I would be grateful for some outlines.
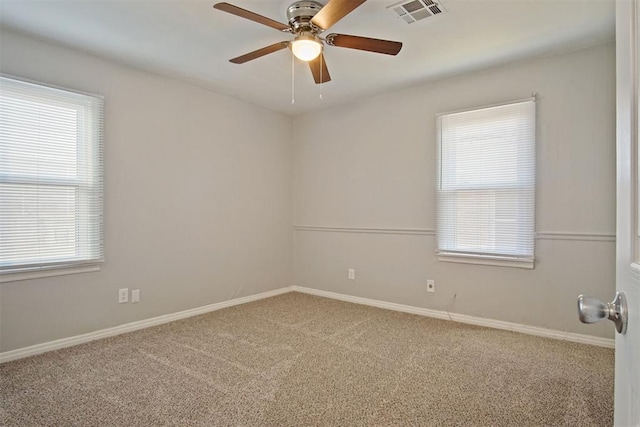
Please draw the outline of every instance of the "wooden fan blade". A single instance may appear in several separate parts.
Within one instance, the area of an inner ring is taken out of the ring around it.
[[[268,26],[281,31],[290,31],[290,27],[277,21],[271,19],[255,13],[230,4],[225,2],[214,4],[214,8],[264,25]]]
[[[309,61],[309,65],[314,78],[316,84],[326,83],[331,80],[331,78],[322,52],[316,59]]]
[[[312,24],[324,30],[326,30],[366,1],[367,0],[330,0],[311,20]]]
[[[340,34],[331,34],[326,37],[327,43],[332,46],[361,50],[391,55],[397,55],[402,47],[402,43],[400,42],[377,39],[364,37]]]
[[[274,44],[257,50],[235,58],[231,59],[230,62],[237,64],[241,64],[249,61],[280,50],[289,46],[289,42],[279,42]]]

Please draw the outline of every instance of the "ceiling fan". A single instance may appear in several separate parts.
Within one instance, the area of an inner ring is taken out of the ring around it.
[[[360,50],[391,55],[397,55],[403,46],[401,42],[392,41],[342,34],[330,34],[324,37],[319,36],[326,30],[366,1],[367,0],[331,0],[324,6],[316,1],[298,1],[290,5],[287,10],[288,25],[282,23],[225,2],[215,4],[214,8],[273,28],[282,32],[289,33],[295,36],[294,41],[282,41],[232,59],[232,63],[241,64],[280,50],[289,47],[297,58],[308,62],[316,84],[324,83],[331,80],[329,72],[323,54],[324,44],[333,46]]]

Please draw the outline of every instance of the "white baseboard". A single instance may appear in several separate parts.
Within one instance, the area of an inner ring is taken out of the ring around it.
[[[360,297],[352,296],[326,291],[297,286],[293,286],[291,290],[299,292],[344,301],[386,309],[453,321],[532,335],[567,341],[593,345],[601,347],[611,348],[615,348],[615,341],[611,339],[561,331],[490,319],[482,318],[460,314],[417,307]]]
[[[7,362],[108,337],[130,332],[238,305],[294,291],[349,302],[419,315],[441,319],[511,331],[544,337],[610,348],[614,348],[614,340],[610,339],[560,331],[525,325],[435,310],[347,295],[326,291],[297,286],[292,286],[271,291],[212,304],[179,312],[151,318],[97,331],[0,353],[0,363]]]
[[[134,331],[170,322],[218,310],[229,307],[254,301],[290,292],[293,290],[291,286],[280,289],[230,300],[169,314],[129,323],[110,328],[100,330],[93,332],[48,342],[5,352],[0,353],[0,363],[7,362],[31,356],[104,338]]]

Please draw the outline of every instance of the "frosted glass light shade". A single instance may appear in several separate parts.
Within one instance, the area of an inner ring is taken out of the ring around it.
[[[299,59],[305,61],[310,61],[318,57],[322,51],[322,44],[312,37],[306,36],[299,36],[292,44],[291,48],[294,55]]]

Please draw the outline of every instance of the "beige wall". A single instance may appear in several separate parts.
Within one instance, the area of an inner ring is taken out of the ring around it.
[[[6,351],[296,284],[351,295],[579,333],[612,337],[610,325],[581,326],[576,319],[575,300],[580,292],[608,299],[614,294],[615,217],[614,45],[608,44],[575,52],[487,70],[292,118],[188,85],[4,30],[0,40],[0,68],[1,72],[105,95],[106,261],[100,272],[0,284],[0,351]],[[538,133],[537,262],[534,270],[441,263],[435,258],[435,113],[528,97],[534,91],[538,98]],[[117,289],[124,287],[142,290],[142,303],[117,305]],[[425,290],[426,279],[436,279],[436,294],[428,294]],[[303,227],[347,227],[347,231],[320,231]],[[347,268],[356,268],[356,281],[347,281]]]
[[[608,337],[614,336],[610,324],[582,325],[577,321],[576,298],[581,292],[609,300],[614,295],[615,221],[615,51],[613,43],[573,52],[495,68],[297,117],[294,124],[294,280],[296,285],[374,299],[566,331]],[[531,97],[531,93],[537,93],[537,156],[536,265],[534,270],[447,263],[435,259],[436,113]],[[436,294],[425,291],[427,279],[436,279]],[[347,268],[356,268],[356,281],[347,280]],[[319,230],[312,227],[334,227],[348,230]],[[397,229],[414,230],[409,234],[398,233]]]
[[[291,285],[291,172],[292,118],[166,78],[133,69],[7,31],[2,31],[0,50],[1,72],[105,96],[105,239],[106,261],[100,272],[0,284],[0,312],[1,352],[48,341]],[[142,302],[138,304],[117,304],[117,288],[141,289]]]

